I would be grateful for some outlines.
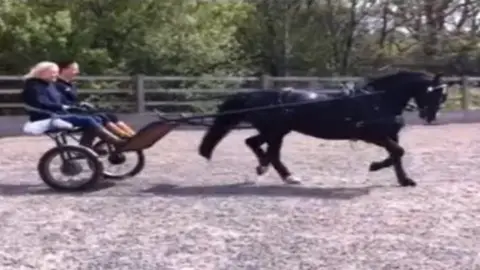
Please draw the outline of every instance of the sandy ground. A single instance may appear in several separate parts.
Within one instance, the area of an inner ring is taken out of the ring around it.
[[[39,179],[36,170],[37,159],[53,145],[47,138],[18,137],[1,139],[0,212],[2,223],[0,227],[0,269],[157,269],[168,270],[197,269],[201,270],[270,269],[274,270],[365,269],[450,269],[480,269],[480,180],[480,124],[453,124],[444,126],[410,126],[400,135],[407,152],[405,163],[407,170],[419,185],[414,188],[398,188],[392,169],[368,174],[367,168],[370,161],[384,159],[384,150],[366,144],[319,140],[295,134],[287,136],[283,153],[285,163],[305,181],[303,186],[284,186],[273,171],[254,185],[241,185],[244,181],[254,179],[255,159],[242,142],[252,131],[235,131],[219,146],[210,165],[195,153],[203,131],[175,131],[147,152],[147,167],[138,177],[83,195],[54,194],[47,189]]]

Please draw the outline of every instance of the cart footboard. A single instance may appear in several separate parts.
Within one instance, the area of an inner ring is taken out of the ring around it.
[[[156,121],[158,122],[153,122],[147,125],[138,131],[135,136],[131,137],[127,142],[116,150],[120,152],[132,151],[136,151],[143,150],[149,148],[165,136],[179,124],[171,122],[166,122]]]

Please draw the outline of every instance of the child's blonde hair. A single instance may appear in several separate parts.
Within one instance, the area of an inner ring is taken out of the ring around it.
[[[28,73],[23,76],[24,79],[34,78],[38,77],[38,74],[43,71],[47,69],[54,68],[58,69],[58,65],[56,63],[49,61],[43,61],[36,64],[32,67]]]

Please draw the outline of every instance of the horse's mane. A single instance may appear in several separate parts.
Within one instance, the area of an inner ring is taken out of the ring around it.
[[[397,69],[392,71],[392,70],[378,74],[367,76],[365,78],[365,85],[368,85],[379,80],[386,79],[395,76],[408,75],[406,74],[413,75],[424,76],[428,77],[433,78],[435,75],[429,72],[423,70],[419,70]]]

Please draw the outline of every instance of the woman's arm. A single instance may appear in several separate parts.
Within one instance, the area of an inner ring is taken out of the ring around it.
[[[33,97],[32,99],[36,101],[36,105],[41,109],[48,110],[54,112],[58,111],[62,111],[66,108],[60,103],[52,102],[48,97],[48,89],[46,89],[37,85],[37,86],[31,88],[29,92]]]

